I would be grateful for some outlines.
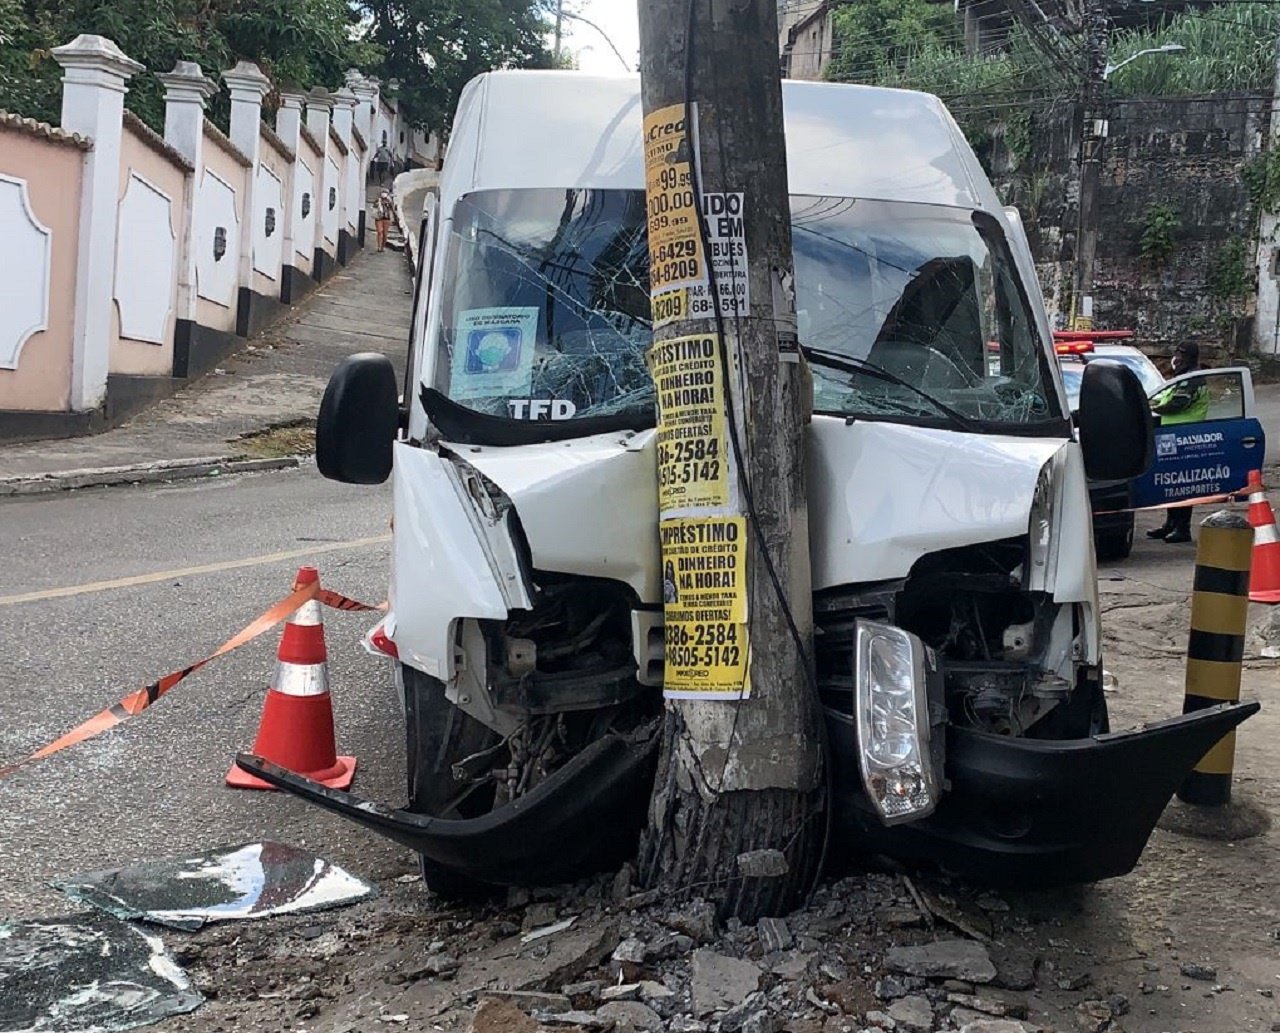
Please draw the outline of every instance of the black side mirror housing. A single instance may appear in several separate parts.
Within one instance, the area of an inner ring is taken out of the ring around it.
[[[344,358],[331,375],[320,405],[316,429],[316,458],[319,471],[326,479],[355,484],[376,484],[384,482],[392,472],[393,446],[400,423],[399,399],[394,368],[386,356],[376,353],[357,353]]]
[[[1154,435],[1148,402],[1140,380],[1134,372],[1122,364],[1113,362],[1090,362],[1084,368],[1077,420],[1086,473],[1091,480],[1129,480],[1146,472],[1154,459]]]

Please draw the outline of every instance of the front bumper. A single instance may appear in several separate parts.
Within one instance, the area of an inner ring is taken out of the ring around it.
[[[630,736],[611,734],[598,739],[527,794],[478,818],[444,819],[386,807],[353,794],[331,789],[252,754],[237,756],[238,766],[277,787],[343,816],[417,852],[438,865],[477,881],[503,885],[545,886],[560,883],[615,866],[633,856],[638,835],[643,824],[655,772],[659,738],[653,727]]]
[[[1158,818],[1188,771],[1221,737],[1260,709],[1256,702],[1224,704],[1136,729],[1077,740],[1038,740],[1003,737],[952,726],[947,728],[946,773],[949,784],[934,814],[916,823],[885,827],[873,813],[861,786],[854,718],[826,708],[837,785],[836,830],[847,849],[934,864],[979,883],[1029,889],[1092,881],[1127,873],[1135,866]]]

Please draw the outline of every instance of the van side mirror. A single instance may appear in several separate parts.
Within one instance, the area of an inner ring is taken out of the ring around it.
[[[1128,480],[1146,472],[1154,458],[1154,436],[1148,402],[1140,380],[1132,370],[1120,363],[1096,361],[1085,365],[1081,387],[1077,422],[1086,473],[1093,480]]]
[[[392,470],[393,442],[397,435],[400,420],[399,403],[395,373],[389,358],[377,353],[358,353],[346,357],[331,375],[320,405],[316,428],[316,458],[319,471],[326,478],[344,483],[377,484],[385,481]]]

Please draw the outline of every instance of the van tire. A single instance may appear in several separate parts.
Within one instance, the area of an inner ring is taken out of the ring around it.
[[[1095,535],[1095,550],[1097,560],[1105,562],[1114,562],[1126,559],[1131,553],[1134,540],[1134,521],[1131,513],[1126,525],[1123,529],[1115,529]]]
[[[440,817],[450,816],[449,805],[459,787],[452,773],[452,764],[498,742],[497,735],[448,701],[441,681],[402,663],[400,669],[405,704],[408,805],[409,812]],[[495,887],[468,877],[419,854],[419,866],[424,882],[432,893],[449,900],[480,900],[493,895]]]

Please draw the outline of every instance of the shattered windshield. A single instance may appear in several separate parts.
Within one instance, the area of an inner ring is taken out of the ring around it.
[[[1002,240],[969,211],[938,206],[795,196],[791,205],[800,342],[812,350],[816,411],[853,417],[939,424],[945,410],[957,414],[975,429],[1013,432],[1060,419],[1037,330]],[[563,189],[476,191],[457,202],[450,225],[434,387],[455,402],[475,412],[516,420],[566,420],[653,412],[655,393],[643,359],[651,337],[644,193],[640,191]],[[841,358],[869,367],[852,370]]]
[[[654,392],[643,358],[651,338],[644,194],[639,191],[529,189],[478,192],[462,198],[454,210],[439,343],[442,351],[437,388],[458,404],[489,415],[526,420],[589,418],[654,408]]]
[[[820,353],[812,358],[816,411],[855,417],[930,422],[940,415],[935,400],[978,423],[1000,430],[1060,420],[1042,344],[1007,251],[989,217],[941,206],[821,197],[792,198],[792,220],[800,343]],[[835,368],[820,361],[823,352],[868,364],[866,371]],[[878,369],[916,388],[874,376]]]

